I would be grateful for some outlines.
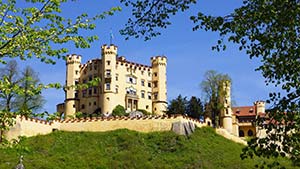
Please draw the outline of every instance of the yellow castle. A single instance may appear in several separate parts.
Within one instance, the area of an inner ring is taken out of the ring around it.
[[[87,83],[95,78],[101,79],[100,83],[96,86],[81,90],[77,90],[74,88],[65,88],[65,102],[57,105],[57,111],[65,114],[65,117],[74,117],[76,112],[81,112],[86,115],[97,114],[102,114],[106,116],[110,115],[115,107],[118,105],[122,105],[126,110],[128,112],[139,110],[145,110],[161,116],[167,109],[167,81],[166,74],[167,58],[164,56],[151,57],[151,66],[141,64],[127,61],[123,55],[119,57],[117,52],[118,47],[112,44],[101,46],[101,58],[90,60],[84,64],[81,63],[82,56],[76,54],[68,55],[66,59],[66,86],[70,86]]]

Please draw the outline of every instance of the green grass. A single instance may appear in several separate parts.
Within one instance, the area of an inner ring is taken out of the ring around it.
[[[261,163],[263,159],[245,160],[241,160],[239,156],[244,145],[237,144],[218,135],[210,128],[202,128],[196,130],[193,136],[187,137],[177,135],[172,132],[158,132],[146,134],[136,132],[123,129],[109,132],[82,132],[78,133],[74,132],[57,132],[44,136],[31,137],[24,140],[18,147],[10,148],[0,149],[0,169],[9,169],[14,167],[18,162],[18,158],[20,154],[24,154],[24,164],[27,169],[73,169],[82,168],[91,169],[114,168],[136,168],[140,169],[161,168],[179,169],[192,168],[213,168],[211,169],[224,168],[236,169],[241,168],[254,168],[255,164]],[[293,168],[287,160],[281,159],[281,162],[288,168]]]

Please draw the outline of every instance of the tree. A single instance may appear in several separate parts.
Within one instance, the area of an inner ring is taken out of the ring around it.
[[[272,92],[267,102],[272,103],[272,107],[268,113],[268,121],[276,122],[275,124],[269,123],[266,125],[264,120],[258,120],[258,125],[267,131],[268,136],[264,138],[255,138],[249,143],[247,148],[243,157],[248,156],[252,157],[254,155],[268,157],[281,155],[284,156],[288,155],[294,163],[300,163],[299,148],[300,142],[299,138],[300,122],[300,61],[299,57],[300,55],[299,45],[300,41],[299,34],[299,26],[300,4],[299,0],[244,0],[243,5],[225,16],[213,16],[204,14],[200,11],[197,16],[191,16],[191,20],[195,23],[193,30],[203,29],[207,31],[214,31],[219,32],[221,38],[218,40],[217,45],[211,48],[218,50],[225,50],[226,46],[225,41],[233,42],[238,45],[239,50],[245,51],[251,58],[256,57],[260,57],[262,65],[255,70],[261,71],[266,80],[266,85],[273,84],[283,92]],[[150,38],[157,34],[146,34],[145,31],[150,30],[150,32],[157,27],[163,28],[155,23],[168,22],[169,10],[177,6],[186,4],[186,2],[178,0],[174,1],[164,1],[160,11],[161,16],[152,17],[153,13],[157,9],[156,0],[151,1],[147,0],[138,1],[130,0],[124,1],[133,7],[133,15],[134,19],[130,19],[125,30],[134,25],[130,32],[122,31],[126,35],[138,37],[136,34],[150,36]],[[169,8],[162,8],[165,6],[169,6]]]
[[[194,96],[192,96],[188,102],[187,105],[187,112],[188,116],[192,117],[193,118],[198,119],[201,117],[199,116],[204,116],[204,108],[202,103],[200,99]]]
[[[118,105],[113,109],[112,114],[114,116],[125,116],[126,114],[125,108],[121,105]]]
[[[15,98],[17,94],[16,92],[11,90],[13,87],[14,86],[19,85],[20,81],[19,72],[18,68],[17,63],[15,60],[11,60],[2,68],[0,68],[0,77],[1,81],[6,82],[7,86],[7,88],[6,89],[2,88],[0,90],[0,102],[1,110],[6,111],[11,111],[12,105],[15,104]]]
[[[224,97],[226,93],[223,89],[223,85],[225,81],[231,81],[229,76],[225,74],[220,74],[213,70],[212,70],[205,72],[205,76],[204,79],[201,83],[200,85],[203,93],[206,100],[205,109],[206,113],[209,114],[212,119],[213,125],[217,127],[219,127],[219,121],[220,113],[223,108],[224,103],[222,100]]]
[[[171,100],[169,105],[168,106],[167,114],[183,114],[181,115],[187,114],[187,110],[186,105],[187,107],[187,101],[186,97],[182,97],[180,94],[176,99]]]
[[[22,76],[20,82],[20,87],[22,87],[24,92],[16,96],[16,108],[20,113],[20,114],[28,116],[33,113],[35,113],[42,108],[45,102],[44,98],[43,97],[39,91],[39,93],[33,92],[37,87],[41,83],[37,73],[29,66],[27,66],[22,73]]]
[[[93,30],[97,26],[93,23],[95,20],[104,19],[106,16],[113,15],[115,11],[120,11],[120,7],[114,7],[107,11],[90,17],[86,12],[74,18],[76,19],[66,18],[62,15],[62,5],[74,0],[26,0],[26,6],[23,1],[8,0],[6,1],[0,1],[0,51],[0,62],[4,64],[7,58],[18,58],[22,60],[29,59],[33,57],[38,58],[42,62],[54,64],[56,58],[62,58],[68,51],[63,44],[74,43],[77,48],[86,48],[90,46],[90,43],[97,39],[97,36],[83,36],[79,34],[79,31],[84,30]],[[5,93],[5,95],[10,95],[16,93],[25,93],[24,89],[17,85],[10,84],[8,77],[4,77],[0,82],[1,93]],[[5,123],[6,121],[10,121],[13,116],[9,110],[11,108],[6,106],[6,110],[1,112],[0,127],[0,131],[7,130],[7,128],[14,123]],[[33,94],[39,94],[43,88],[61,88],[61,84],[50,84],[48,85],[39,85],[36,89],[29,91]]]

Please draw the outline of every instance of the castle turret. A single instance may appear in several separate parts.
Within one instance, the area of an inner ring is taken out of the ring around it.
[[[258,101],[254,102],[254,103],[256,111],[256,114],[259,115],[259,113],[265,114],[265,102],[263,101]]]
[[[224,98],[222,98],[223,104],[223,108],[220,115],[221,125],[224,129],[225,129],[230,133],[232,133],[232,117],[231,100],[231,85],[230,81],[225,81],[222,86],[224,93]]]
[[[65,118],[74,117],[75,117],[75,114],[78,109],[78,94],[76,90],[73,86],[77,84],[80,76],[80,72],[81,56],[79,55],[71,54],[73,55],[68,55],[66,58],[66,84],[65,93],[66,91],[65,98]]]
[[[116,83],[115,78],[112,77],[115,76],[116,72],[116,64],[117,50],[117,46],[111,44],[110,46],[106,45],[101,46],[102,64],[102,82],[103,88],[102,86],[103,91],[102,100],[102,112],[106,115],[111,114],[114,107],[119,103],[115,103],[116,99],[114,99],[115,95],[114,90],[114,86],[116,86]]]
[[[155,114],[159,114],[160,115],[164,113],[167,109],[167,78],[166,74],[167,58],[164,56],[156,56],[158,57],[153,57],[151,58],[152,68],[152,95],[153,95],[152,99],[153,103],[152,110]]]

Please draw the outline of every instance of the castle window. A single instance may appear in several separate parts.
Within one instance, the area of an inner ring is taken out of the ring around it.
[[[106,77],[110,77],[111,75],[111,71],[112,70],[108,69],[106,71]]]
[[[131,87],[129,88],[127,88],[126,91],[127,94],[136,95],[136,89],[135,89]]]
[[[154,74],[154,75],[156,78],[158,74],[157,73],[156,71]]]
[[[148,99],[151,100],[151,92],[148,92]]]
[[[79,81],[77,80],[75,80],[75,85],[78,85],[79,83]]]
[[[247,134],[249,135],[247,136],[253,136],[253,131],[250,129],[249,129]]]
[[[156,81],[154,81],[153,84],[155,88],[158,87],[158,82]]]
[[[86,97],[86,90],[83,90],[82,92],[82,96],[85,97]]]
[[[151,82],[148,82],[148,87],[151,87]]]
[[[81,106],[81,109],[85,109],[85,105],[83,103]]]
[[[91,102],[89,102],[89,106],[91,106]]]
[[[151,77],[151,72],[148,72],[148,76]]]
[[[146,109],[149,109],[149,105],[146,105]]]
[[[115,88],[115,93],[118,93],[118,90],[119,86],[117,84]]]
[[[90,87],[88,91],[90,97],[91,94],[92,96],[92,89]]]
[[[110,61],[108,61],[110,60],[106,61],[107,65],[110,65]]]
[[[73,104],[73,108],[75,108],[75,104]]]
[[[94,87],[94,94],[97,94],[97,87]]]
[[[79,71],[77,70],[76,69],[75,74],[78,75]]]
[[[96,102],[94,100],[94,104],[96,107]]]
[[[106,86],[106,90],[110,90],[111,86],[110,88],[110,83],[106,83],[105,86]]]
[[[115,80],[118,81],[118,76],[120,75],[116,74]]]
[[[136,78],[132,76],[128,76],[127,79],[127,83],[136,84]]]
[[[97,64],[94,64],[94,70],[97,70]]]
[[[141,75],[144,75],[144,71],[141,71]]]
[[[144,86],[145,86],[145,80],[141,80],[141,85]]]
[[[158,98],[158,93],[156,91],[154,94],[154,99],[157,100]]]
[[[141,98],[145,98],[145,91],[141,91]]]
[[[92,65],[90,63],[89,68],[90,72],[92,69]]]

